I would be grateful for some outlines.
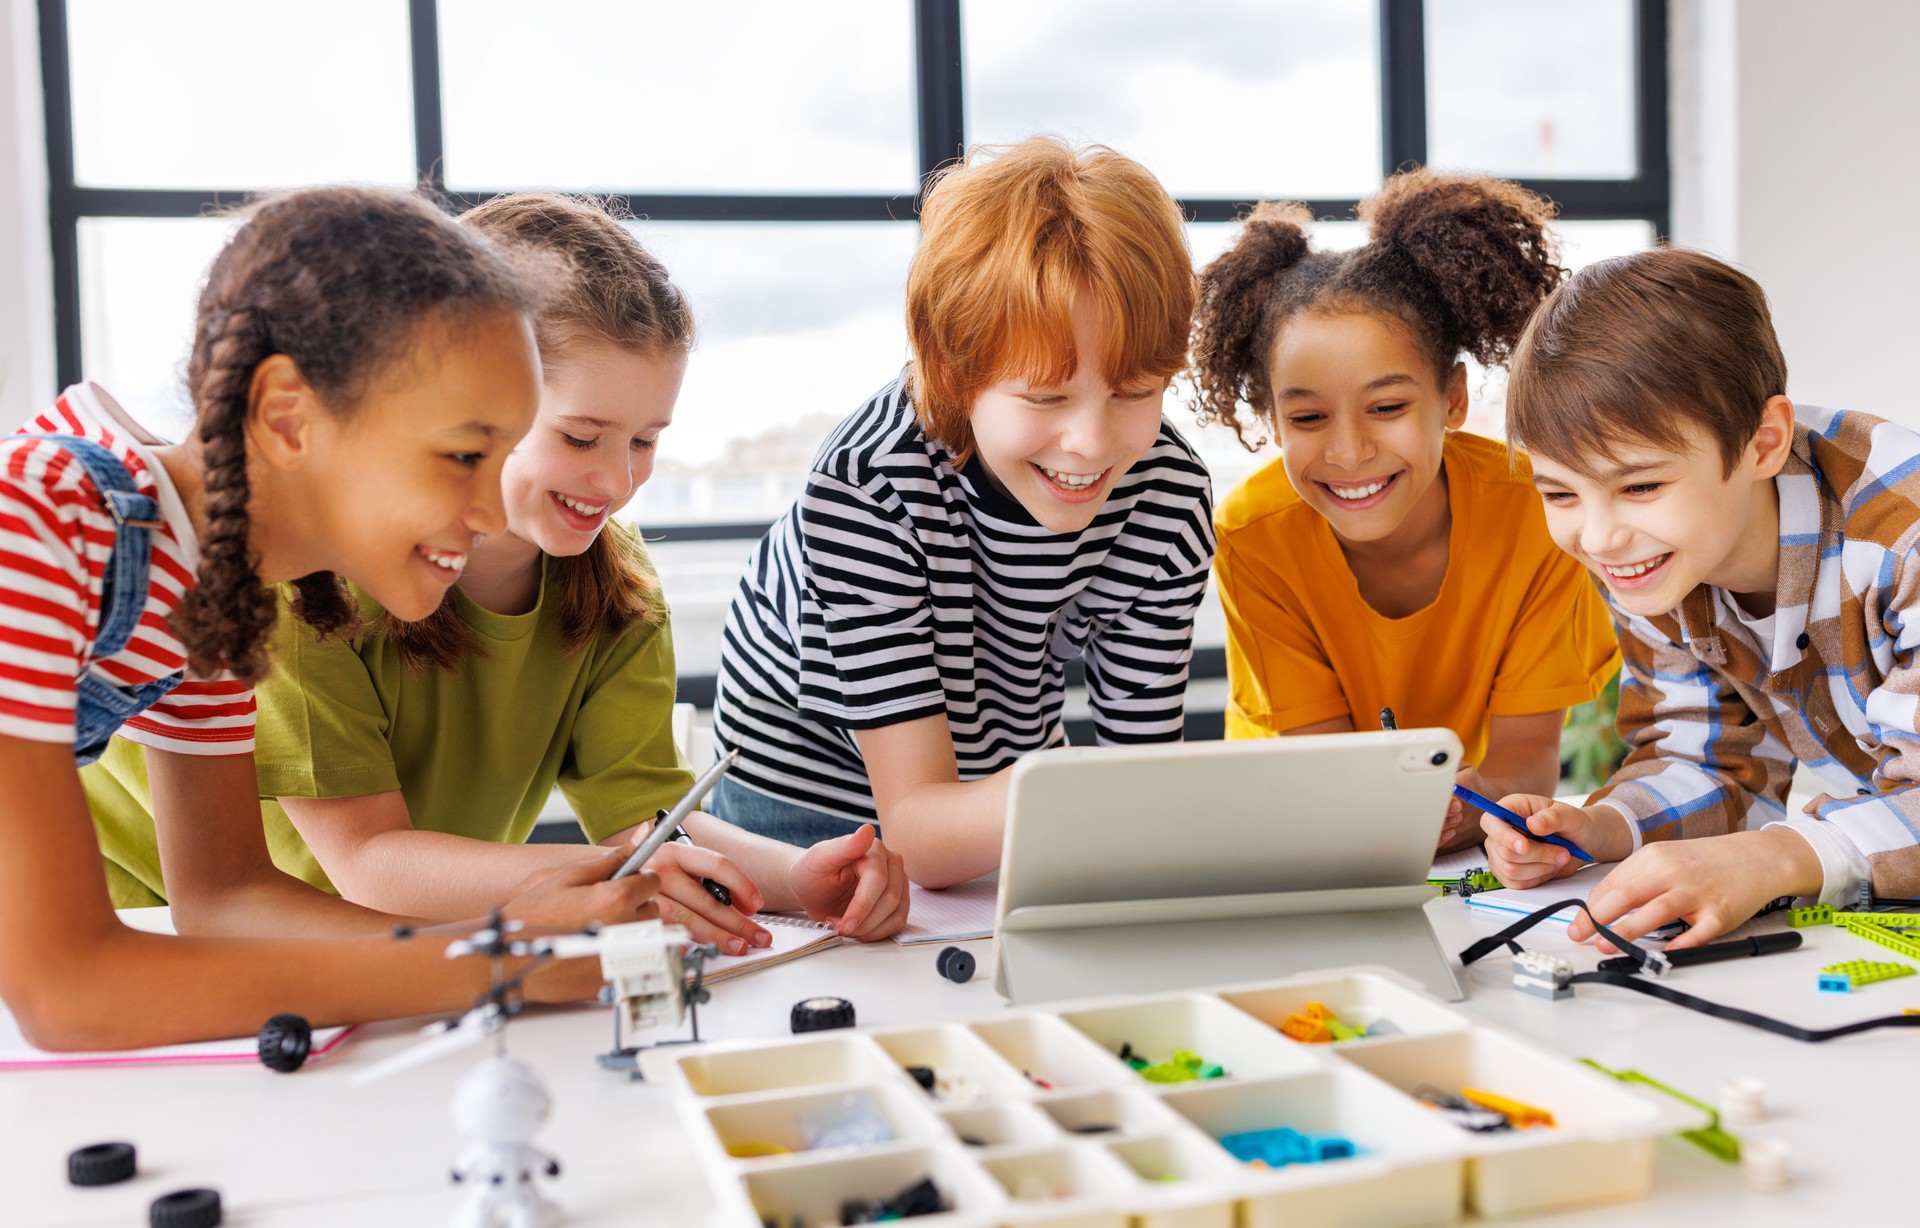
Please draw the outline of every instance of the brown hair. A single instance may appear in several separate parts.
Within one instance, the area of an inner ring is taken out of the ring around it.
[[[245,209],[243,223],[212,262],[199,298],[186,382],[195,408],[204,475],[206,516],[196,587],[186,594],[171,618],[194,670],[207,674],[224,668],[251,683],[267,670],[265,647],[276,620],[275,598],[258,577],[250,536],[246,427],[254,370],[271,355],[287,355],[328,409],[350,415],[373,380],[409,355],[423,321],[432,316],[455,329],[498,313],[528,310],[522,281],[485,240],[460,228],[435,205],[415,193],[331,186],[262,198]],[[358,613],[339,576],[321,571],[294,581],[293,613],[323,635],[353,625]]]
[[[1113,386],[1172,375],[1183,366],[1193,300],[1193,272],[1179,208],[1159,182],[1137,162],[1099,145],[1076,150],[1057,137],[1036,136],[1009,147],[981,147],[930,181],[922,210],[922,238],[907,275],[907,330],[912,356],[908,386],[923,430],[964,465],[975,447],[968,416],[977,394],[999,380],[1018,375],[1049,385],[1072,377],[1081,356],[1074,351],[1072,314],[1079,294],[1088,293],[1107,329],[1106,353],[1090,357]]]
[[[1715,441],[1729,476],[1758,429],[1766,400],[1785,393],[1787,370],[1763,289],[1751,277],[1702,252],[1668,247],[1618,257],[1584,268],[1546,300],[1515,348],[1507,396],[1507,429],[1512,443],[1591,476],[1609,446],[1643,442],[1684,452],[1690,446],[1680,422],[1696,422]]]
[[[684,356],[693,347],[694,333],[691,307],[666,270],[599,200],[528,191],[497,197],[468,212],[462,220],[536,275],[542,292],[534,324],[544,367],[550,373],[564,364],[571,349],[583,341],[604,340],[633,351]],[[635,623],[655,624],[664,618],[657,576],[637,535],[611,522],[579,556],[546,556],[544,581],[555,594],[564,650],[574,654],[599,636],[614,637]],[[451,602],[444,602],[425,619],[409,623],[387,616],[384,629],[407,668],[452,670],[481,648]]]
[[[1271,356],[1281,327],[1301,312],[1378,312],[1390,315],[1408,329],[1443,384],[1463,351],[1490,366],[1504,361],[1532,311],[1564,276],[1545,230],[1554,213],[1551,203],[1513,183],[1482,176],[1446,176],[1417,168],[1391,177],[1380,192],[1358,205],[1357,216],[1369,225],[1369,243],[1348,252],[1311,251],[1305,230],[1312,216],[1305,206],[1268,202],[1254,208],[1235,244],[1202,272],[1192,356],[1197,392],[1191,405],[1200,423],[1226,423],[1250,452],[1264,444],[1272,426]]]

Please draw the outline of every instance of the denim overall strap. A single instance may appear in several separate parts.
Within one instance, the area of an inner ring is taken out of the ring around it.
[[[99,622],[88,657],[89,664],[106,659],[125,648],[148,601],[152,530],[162,527],[157,500],[139,492],[123,462],[104,446],[77,436],[53,434],[41,436],[66,450],[87,471],[116,527],[113,548],[104,571]],[[89,668],[77,681],[75,759],[82,765],[95,761],[104,750],[109,737],[129,718],[158,700],[182,681],[180,673],[133,688],[114,685]]]

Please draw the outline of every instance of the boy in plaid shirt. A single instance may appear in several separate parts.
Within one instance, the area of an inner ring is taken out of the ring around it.
[[[1629,940],[1679,918],[1693,925],[1674,947],[1704,944],[1783,894],[1848,904],[1867,883],[1878,896],[1920,896],[1920,559],[1920,435],[1866,414],[1797,407],[1785,396],[1786,370],[1763,292],[1753,280],[1704,254],[1667,248],[1604,262],[1579,272],[1544,303],[1515,351],[1508,397],[1509,437],[1529,452],[1554,541],[1593,571],[1609,599],[1625,663],[1618,722],[1629,758],[1583,808],[1531,795],[1504,799],[1538,834],[1560,833],[1602,861],[1625,861],[1588,895],[1595,916]],[[1508,886],[1530,887],[1572,871],[1569,854],[1484,819],[1491,867]],[[1826,790],[1802,814],[1786,815],[1785,800],[1798,762],[1817,772]],[[1576,940],[1593,932],[1584,915],[1569,928]]]

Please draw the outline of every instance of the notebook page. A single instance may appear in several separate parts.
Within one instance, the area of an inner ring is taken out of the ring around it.
[[[904,945],[938,942],[950,942],[989,937],[993,933],[998,884],[997,871],[976,879],[937,891],[911,884],[908,922],[904,929],[893,937],[895,942]]]
[[[1476,845],[1469,848],[1438,856],[1434,861],[1428,877],[1432,879],[1449,880],[1458,880],[1470,871],[1488,869],[1488,859],[1483,845]]]
[[[839,944],[841,938],[831,925],[805,918],[773,914],[756,914],[754,920],[766,928],[773,941],[768,947],[750,949],[748,953],[739,956],[721,955],[708,960],[704,966],[704,980],[709,983],[725,980],[763,966],[770,966]]]

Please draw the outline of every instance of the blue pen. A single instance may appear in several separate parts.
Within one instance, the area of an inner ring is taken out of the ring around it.
[[[1558,835],[1538,835],[1529,829],[1524,819],[1494,802],[1456,783],[1452,789],[1453,795],[1462,801],[1477,808],[1514,828],[1532,841],[1549,843],[1569,851],[1576,859],[1590,864],[1594,862],[1594,858],[1576,845]]]

